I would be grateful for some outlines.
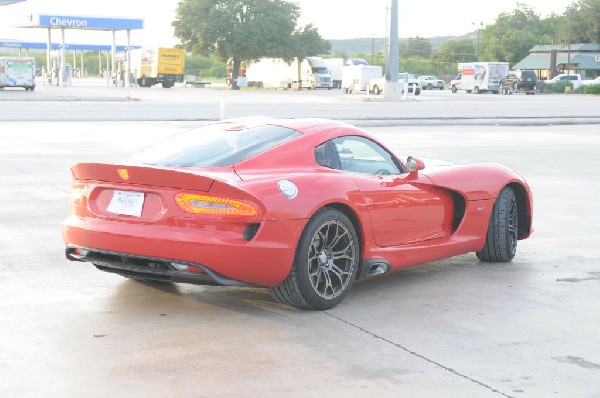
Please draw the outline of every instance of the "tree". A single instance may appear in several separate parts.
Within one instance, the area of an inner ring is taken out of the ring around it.
[[[401,59],[412,58],[416,57],[425,58],[430,58],[432,51],[432,47],[430,42],[428,39],[416,36],[416,37],[409,38],[400,45],[399,55]]]
[[[543,27],[539,15],[526,5],[522,4],[517,4],[517,8],[511,12],[501,13],[497,18],[494,24],[486,26],[480,33],[481,37],[480,60],[508,62],[511,65],[515,64],[528,55],[531,48],[540,42],[541,38],[544,36]]]
[[[290,48],[291,54],[297,60],[298,70],[298,88],[302,87],[301,64],[304,59],[309,56],[321,55],[329,52],[331,48],[331,45],[329,41],[323,39],[318,32],[318,30],[311,24],[309,24],[299,29],[292,34],[293,42],[293,46]]]
[[[558,30],[558,38],[563,43],[600,43],[600,0],[579,0],[568,7],[562,17],[560,26]]]
[[[437,50],[433,52],[431,58],[434,62],[443,63],[471,62],[476,61],[474,41],[470,39],[460,39],[458,40],[450,40],[446,42]]]
[[[297,5],[283,0],[181,0],[176,11],[176,19],[172,24],[175,29],[175,36],[180,39],[182,45],[194,54],[215,55],[223,62],[232,61],[232,89],[237,89],[237,73],[243,61],[250,61],[264,57],[280,57],[288,53],[293,44],[292,34],[299,16],[299,9]]]

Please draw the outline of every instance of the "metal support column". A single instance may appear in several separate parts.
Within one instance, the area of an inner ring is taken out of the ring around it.
[[[49,76],[51,76],[52,72],[51,65],[51,55],[52,47],[51,34],[51,30],[49,27],[48,29],[47,44],[46,65],[46,73],[49,75],[44,77],[47,80]]]
[[[130,60],[131,52],[130,54],[131,44],[131,30],[127,29],[127,40],[126,59],[127,65],[126,72],[125,83],[129,90],[130,84],[131,70],[131,64]],[[128,97],[129,95],[129,91],[128,92]]]
[[[116,83],[118,79],[117,80],[116,71],[116,32],[114,29],[112,32],[113,39],[112,37],[111,58],[111,78],[114,78]]]
[[[60,64],[59,85],[62,86],[66,84],[64,84],[65,78],[66,68],[65,49],[66,45],[65,36],[65,29],[61,27],[61,39]]]

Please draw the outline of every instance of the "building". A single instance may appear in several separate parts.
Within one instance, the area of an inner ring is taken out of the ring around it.
[[[529,55],[512,67],[515,69],[521,69],[536,70],[540,78],[550,78],[560,73],[579,73],[585,78],[592,79],[600,75],[600,44],[596,44],[576,43],[577,44],[557,45],[538,45],[532,48]]]

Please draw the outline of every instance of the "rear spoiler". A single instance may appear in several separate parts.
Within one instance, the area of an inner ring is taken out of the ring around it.
[[[90,180],[106,182],[123,183],[174,188],[178,189],[193,190],[208,192],[215,180],[211,177],[183,170],[168,169],[144,165],[145,166],[122,165],[95,163],[79,163],[70,168],[75,179],[80,180]]]

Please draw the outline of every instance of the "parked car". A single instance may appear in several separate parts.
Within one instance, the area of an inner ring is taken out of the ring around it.
[[[444,81],[434,76],[428,75],[430,76],[420,76],[418,77],[418,81],[421,86],[423,90],[429,90],[436,89],[443,90],[445,85]]]
[[[506,77],[500,80],[500,91],[504,94],[511,94],[514,92],[523,92],[527,94],[535,94],[537,83],[537,77],[535,71],[529,70],[518,70],[509,72]]]
[[[579,88],[582,84],[582,79],[580,74],[560,74],[551,79],[546,81],[545,84],[555,84],[559,82],[566,81],[570,82],[573,86],[573,90]]]
[[[301,308],[324,310],[341,303],[356,279],[471,252],[483,261],[508,262],[516,255],[517,241],[529,237],[532,231],[532,196],[529,186],[516,172],[497,164],[452,165],[446,162],[409,157],[404,161],[363,130],[345,123],[322,119],[273,119],[261,117],[218,121],[184,132],[145,149],[119,164],[81,163],[72,166],[73,185],[70,216],[61,224],[68,260],[88,262],[99,270],[142,281],[169,282],[267,288],[274,300]]]

